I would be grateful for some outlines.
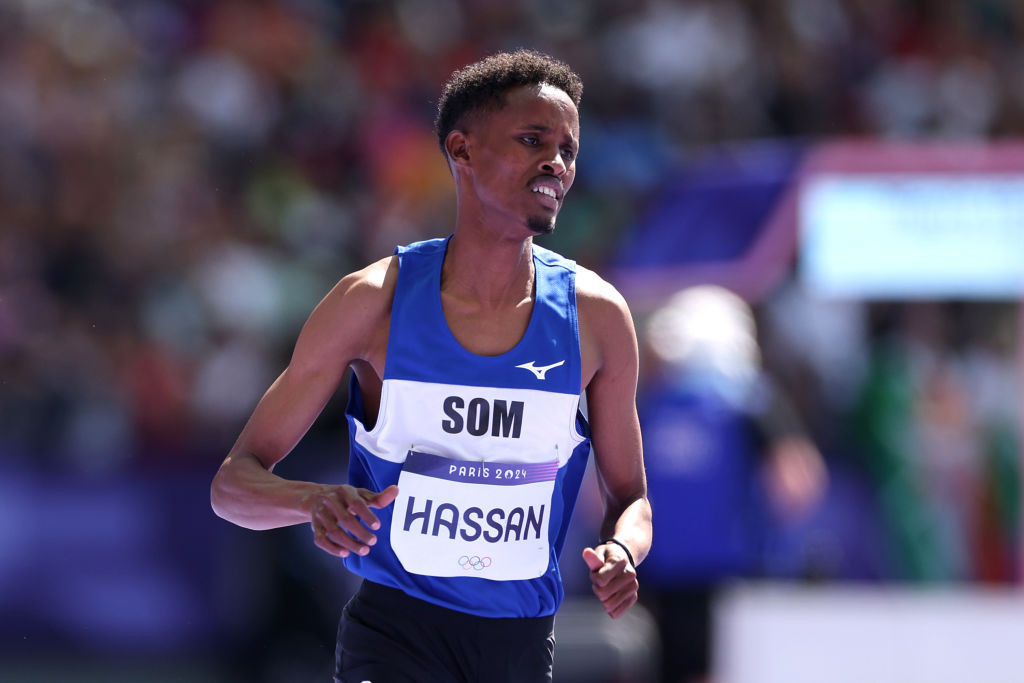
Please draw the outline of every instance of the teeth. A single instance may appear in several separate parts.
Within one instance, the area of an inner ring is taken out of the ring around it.
[[[557,196],[554,190],[550,188],[545,186],[533,188],[533,192],[541,193],[551,197],[557,199]]]

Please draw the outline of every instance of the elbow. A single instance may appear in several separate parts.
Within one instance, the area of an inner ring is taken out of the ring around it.
[[[633,490],[610,493],[607,499],[606,505],[609,510],[620,514],[631,508],[638,506],[650,511],[650,504],[647,496],[646,485],[641,488]]]

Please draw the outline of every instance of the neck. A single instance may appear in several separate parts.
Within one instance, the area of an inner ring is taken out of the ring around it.
[[[442,274],[442,289],[451,296],[473,301],[482,306],[497,307],[504,305],[515,305],[532,296],[534,272],[532,256],[532,236],[516,238],[482,234],[480,230],[457,230],[450,241],[444,263]]]

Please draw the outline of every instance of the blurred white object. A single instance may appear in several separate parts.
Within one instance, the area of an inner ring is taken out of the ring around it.
[[[715,683],[933,683],[965,680],[974,683],[1007,683],[1021,680],[1020,637],[1024,630],[1024,592],[1010,589],[914,589],[871,587],[811,587],[758,585],[737,585],[720,595],[715,608]]]
[[[654,313],[648,322],[647,333],[651,349],[664,362],[677,368],[714,374],[748,388],[760,370],[760,353],[756,338],[756,327],[750,307],[737,295],[721,287],[708,285],[703,285],[685,289],[672,296],[665,305]]]
[[[955,172],[819,173],[802,185],[799,201],[800,231],[800,277],[814,293],[822,297],[856,299],[1019,299],[1024,291],[1024,267],[1020,247],[1024,240],[1024,173],[967,169]],[[967,149],[958,152],[969,159]]]

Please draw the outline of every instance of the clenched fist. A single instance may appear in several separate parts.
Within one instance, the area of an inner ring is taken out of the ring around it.
[[[601,601],[607,613],[613,618],[618,618],[637,601],[639,585],[635,568],[631,564],[624,551],[614,543],[605,543],[593,548],[584,548],[582,556],[589,569],[593,592]]]

